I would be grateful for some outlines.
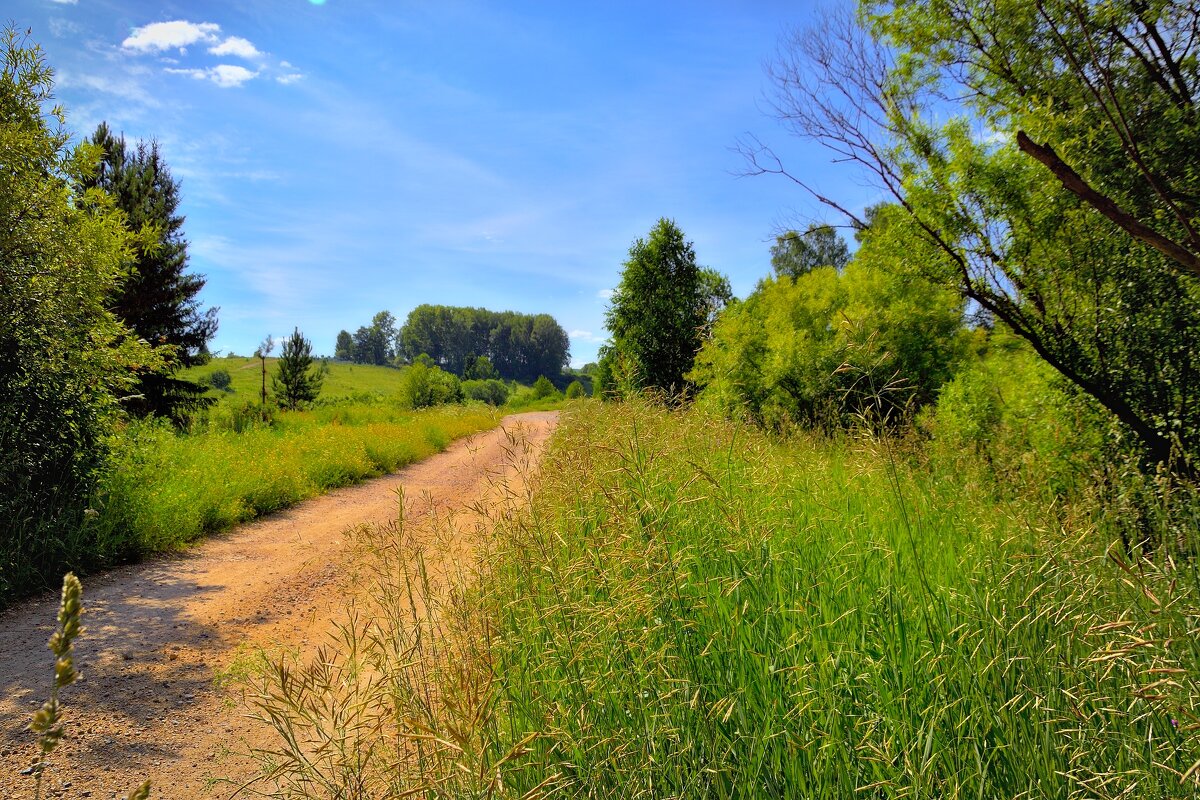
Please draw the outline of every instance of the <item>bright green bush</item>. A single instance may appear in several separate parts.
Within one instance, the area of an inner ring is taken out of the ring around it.
[[[463,391],[460,379],[456,376],[437,367],[418,362],[411,365],[403,377],[401,386],[400,395],[410,408],[417,409],[452,403],[457,403],[463,401]]]
[[[534,399],[544,399],[550,397],[556,393],[556,389],[551,381],[543,375],[538,377],[532,387]]]
[[[577,380],[573,380],[567,387],[565,393],[565,398],[569,400],[586,397],[586,392],[581,382]]]

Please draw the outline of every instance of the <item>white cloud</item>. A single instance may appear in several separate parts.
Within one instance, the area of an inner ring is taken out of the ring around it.
[[[289,85],[303,78],[305,76],[300,73],[291,73],[275,77],[277,82],[284,85]]]
[[[280,68],[285,69],[295,69],[294,65],[293,65],[288,61],[284,60],[280,62]]]
[[[219,56],[233,56],[248,59],[259,58],[263,54],[247,39],[231,35],[219,44],[209,48],[208,53]]]
[[[616,290],[609,288],[599,290],[596,294],[596,297],[600,299],[606,300],[610,300],[614,294]]]
[[[135,29],[122,43],[122,49],[138,52],[159,52],[174,48],[182,48],[197,42],[215,41],[220,29],[219,25],[212,23],[194,23],[182,20],[168,22],[152,23]]]
[[[76,5],[78,2],[78,0],[49,0],[52,2],[61,5]]]
[[[169,68],[165,71],[172,74],[186,75],[198,80],[210,80],[219,87],[224,88],[237,87],[258,76],[258,72],[249,70],[244,67],[236,65],[221,64],[211,68],[203,69],[179,69]]]
[[[571,340],[576,340],[586,342],[603,342],[605,338],[597,336],[590,331],[582,330],[572,330],[568,335]]]

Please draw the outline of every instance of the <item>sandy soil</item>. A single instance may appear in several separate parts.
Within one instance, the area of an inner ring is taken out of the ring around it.
[[[398,490],[403,488],[406,519],[416,522],[432,513],[495,518],[496,506],[520,495],[504,487],[523,483],[557,420],[556,412],[536,412],[507,417],[502,427],[454,443],[445,452],[389,476],[328,494],[207,541],[190,551],[115,570],[84,581],[85,633],[76,643],[76,662],[84,677],[62,693],[68,734],[49,764],[46,785],[50,797],[120,798],[149,776],[155,798],[227,797],[255,772],[253,763],[242,753],[266,734],[247,722],[245,709],[218,680],[257,649],[291,646],[307,649],[322,640],[355,589],[347,529],[363,523],[385,523],[398,517]],[[33,779],[23,773],[35,753],[26,724],[47,695],[52,666],[46,645],[57,609],[57,596],[31,600],[0,615],[0,798],[32,797]]]

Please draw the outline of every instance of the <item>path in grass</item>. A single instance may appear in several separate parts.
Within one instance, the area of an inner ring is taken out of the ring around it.
[[[507,416],[500,427],[457,441],[444,452],[394,474],[325,495],[214,538],[187,552],[123,568],[84,581],[85,633],[75,646],[82,680],[62,693],[68,734],[46,770],[51,797],[119,797],[149,776],[159,798],[228,797],[236,786],[213,782],[214,778],[246,779],[255,773],[252,761],[236,752],[262,740],[242,707],[217,685],[217,679],[259,647],[294,646],[305,650],[324,638],[354,592],[346,530],[361,523],[385,523],[397,517],[397,491],[403,488],[406,518],[415,521],[430,514],[483,515],[498,501],[497,485],[524,480],[557,422],[557,411]],[[57,598],[42,597],[0,613],[0,797],[32,797],[33,779],[21,774],[35,753],[26,724],[47,695],[53,667],[46,645],[57,609]]]

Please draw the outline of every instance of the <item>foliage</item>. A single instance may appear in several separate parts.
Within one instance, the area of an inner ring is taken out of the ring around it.
[[[788,277],[794,280],[819,267],[830,267],[840,271],[850,260],[849,250],[845,242],[832,227],[825,225],[810,225],[803,234],[791,229],[778,236],[771,248],[771,265],[777,277]]]
[[[463,401],[463,392],[462,383],[458,377],[435,366],[431,367],[421,363],[415,363],[409,367],[403,378],[400,395],[410,408],[418,409]]]
[[[1163,468],[1187,476],[1200,445],[1200,367],[1194,357],[1200,325],[1200,260],[1192,227],[1200,209],[1198,174],[1181,154],[1195,151],[1200,135],[1194,88],[1200,78],[1191,4],[1122,2],[1095,4],[1075,0],[998,6],[985,2],[902,2],[863,2],[869,32],[836,19],[817,31],[791,39],[773,73],[778,113],[793,132],[820,140],[870,173],[911,214],[913,241],[943,254],[926,265],[931,276],[950,283],[1028,342],[1037,354],[1122,424],[1115,442],[1136,453],[1148,474]],[[761,171],[784,171],[762,149],[748,153]]]
[[[552,382],[544,376],[539,376],[532,386],[534,399],[543,399],[554,394],[556,390]]]
[[[577,380],[573,380],[567,387],[565,391],[565,399],[569,400],[574,399],[582,398],[587,396],[586,390],[581,382]]]
[[[88,542],[69,541],[81,527],[87,505],[107,458],[107,441],[118,411],[116,398],[131,391],[134,371],[159,369],[162,362],[119,321],[108,306],[123,280],[134,241],[120,213],[103,192],[78,188],[96,168],[96,150],[86,144],[71,150],[62,109],[44,112],[52,101],[53,75],[40,49],[9,27],[0,37],[0,401],[0,597],[42,586],[68,568],[82,570],[93,565]]]
[[[214,389],[225,392],[232,392],[232,378],[229,372],[225,369],[217,369],[206,375],[206,380],[202,378],[201,383],[205,382]]]
[[[493,406],[503,406],[508,399],[510,393],[508,385],[503,381],[495,379],[475,379],[461,381],[465,399],[481,401]]]
[[[489,360],[499,377],[509,380],[534,381],[539,374],[558,376],[569,362],[569,338],[557,321],[548,314],[528,315],[509,311],[497,312],[481,308],[454,307],[423,304],[412,309],[399,333],[404,353],[411,360],[419,353],[429,356],[435,366],[465,376],[468,369],[477,369],[480,356]]]
[[[354,339],[347,330],[340,330],[337,336],[335,346],[334,359],[341,361],[354,361],[355,350]]]
[[[932,401],[939,387],[949,378],[963,349],[961,301],[954,292],[925,280],[909,265],[924,253],[895,249],[907,221],[897,208],[881,212],[864,236],[857,256],[839,272],[833,266],[815,267],[797,277],[766,278],[746,301],[729,307],[719,318],[689,377],[702,387],[700,402],[728,416],[744,415],[766,424],[847,425],[867,412],[900,420],[913,410]]]
[[[485,356],[479,356],[474,358],[468,357],[466,366],[462,376],[464,380],[496,380],[500,378],[500,374],[496,369],[489,358]]]
[[[217,308],[202,311],[197,297],[205,283],[203,276],[188,272],[187,242],[183,233],[184,217],[179,213],[180,187],[164,161],[157,142],[140,142],[131,149],[123,136],[117,136],[102,122],[89,141],[101,151],[99,170],[80,181],[84,188],[96,187],[107,193],[125,216],[129,230],[147,233],[134,252],[129,274],[112,301],[114,312],[139,337],[158,346],[166,359],[163,369],[140,372],[137,390],[123,399],[124,407],[140,415],[155,414],[179,420],[203,402],[204,387],[175,375],[179,369],[206,363],[208,357],[207,344],[217,330]]]
[[[630,248],[621,279],[606,313],[606,324],[612,335],[612,344],[603,348],[602,363],[606,362],[604,391],[651,388],[678,393],[689,387],[684,376],[690,370],[705,327],[717,304],[707,292],[720,284],[710,276],[706,279],[697,263],[693,247],[673,221],[662,218],[651,230],[648,239],[637,239]],[[627,377],[625,382],[606,378],[619,371]]]
[[[1108,458],[1103,441],[1102,410],[1076,391],[1030,349],[1024,341],[999,328],[990,334],[983,357],[966,363],[940,391],[936,405],[925,409],[917,425],[929,437],[928,454],[943,471],[983,482],[1008,495],[1042,497],[1047,504],[1062,502],[1064,498],[1080,501]]]
[[[272,387],[274,395],[284,409],[294,410],[317,399],[324,377],[324,370],[315,364],[311,352],[311,344],[296,327],[293,333],[284,343],[281,355],[276,365],[276,372],[272,379]]]

